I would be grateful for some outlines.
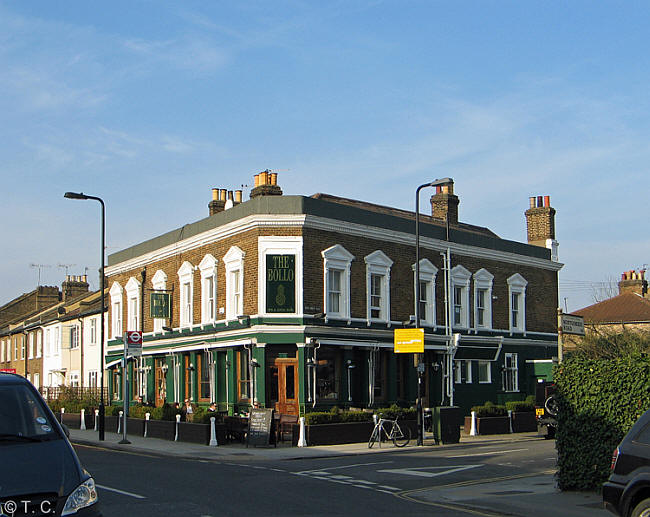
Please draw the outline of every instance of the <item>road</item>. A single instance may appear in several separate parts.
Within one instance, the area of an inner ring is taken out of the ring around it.
[[[521,496],[534,505],[543,504],[545,492],[553,491],[553,482],[548,473],[554,471],[556,456],[553,441],[535,440],[506,444],[473,444],[424,450],[414,448],[380,454],[296,460],[259,461],[242,451],[236,461],[184,459],[110,450],[88,446],[75,446],[82,463],[95,476],[105,516],[137,515],[142,516],[178,515],[203,517],[232,516],[312,516],[351,515],[357,517],[376,515],[443,516],[481,515],[487,517],[510,514],[531,516],[536,512],[521,513],[492,503]],[[574,515],[594,516],[602,512],[587,506]],[[485,501],[478,501],[483,486],[494,487]],[[485,485],[485,480],[499,480],[500,485]],[[547,472],[545,479],[538,476]]]

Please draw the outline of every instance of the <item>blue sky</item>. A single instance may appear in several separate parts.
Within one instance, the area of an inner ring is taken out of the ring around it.
[[[36,287],[39,272],[29,264],[44,264],[40,283],[60,286],[68,263],[70,275],[88,271],[97,289],[99,205],[62,198],[69,189],[103,197],[107,204],[107,246],[110,253],[206,216],[212,187],[234,189],[251,183],[254,174],[267,168],[276,171],[285,194],[330,193],[413,210],[416,186],[444,176],[454,177],[461,221],[486,226],[504,238],[526,241],[524,213],[531,195],[551,195],[560,246],[562,297],[570,311],[593,303],[593,288],[619,278],[621,272],[650,262],[650,241],[647,231],[648,179],[650,6],[640,2],[341,1],[209,2],[120,1],[0,2],[0,109],[1,238],[0,304]]]

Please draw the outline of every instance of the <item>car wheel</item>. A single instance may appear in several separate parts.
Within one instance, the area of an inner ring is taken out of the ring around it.
[[[650,498],[646,498],[638,503],[630,515],[630,517],[650,517]]]
[[[549,415],[555,417],[557,416],[558,412],[558,403],[557,398],[555,394],[553,394],[548,397],[545,402],[545,408]]]

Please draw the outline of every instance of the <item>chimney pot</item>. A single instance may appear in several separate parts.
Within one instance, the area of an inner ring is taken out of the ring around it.
[[[277,185],[277,173],[271,173],[270,176],[270,184],[273,185]]]
[[[212,188],[212,199],[214,200],[218,200],[218,189],[216,188]]]
[[[242,202],[242,190],[235,190],[235,194],[234,201],[237,205],[238,204]]]
[[[267,170],[260,173],[261,179],[261,185],[266,185],[269,183],[268,180],[269,171]]]
[[[260,178],[258,177],[261,175],[257,174],[254,177],[254,187],[258,187],[259,185]]]
[[[529,208],[535,208],[536,203],[535,199],[536,199],[534,196],[529,198]]]

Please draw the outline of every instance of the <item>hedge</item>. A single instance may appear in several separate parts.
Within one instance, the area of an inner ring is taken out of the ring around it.
[[[336,406],[328,412],[313,412],[305,414],[305,423],[309,425],[356,422],[367,422],[373,420],[373,412],[363,411],[359,411],[339,410]],[[372,410],[382,418],[391,419],[399,418],[402,419],[416,419],[416,410],[413,408],[402,408],[396,405],[386,408],[380,408]]]
[[[558,388],[557,394],[559,407],[556,446],[558,453],[558,487],[562,490],[591,490],[600,488],[609,475],[612,453],[630,428],[644,411],[650,408],[650,360],[647,355],[640,354],[622,358],[610,359],[592,359],[576,356],[570,356],[554,369],[554,379]]]
[[[477,418],[484,417],[491,417],[506,416],[507,414],[506,406],[500,405],[496,405],[490,401],[486,401],[484,405],[480,406],[475,406],[471,408],[471,411],[475,412]]]

